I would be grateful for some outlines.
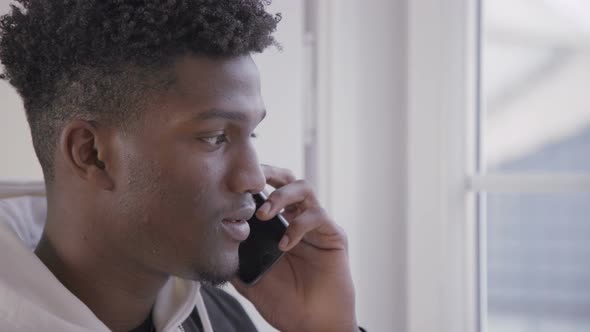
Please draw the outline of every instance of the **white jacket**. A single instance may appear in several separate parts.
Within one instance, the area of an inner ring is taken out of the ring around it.
[[[40,238],[45,221],[46,209],[46,202],[43,183],[12,183],[0,182],[0,332],[18,332],[57,331],[62,332],[109,331],[108,327],[103,324],[86,305],[61,284],[32,251]],[[211,332],[212,328],[200,292],[200,283],[177,278],[170,278],[158,295],[153,313],[154,324],[158,332],[182,332],[181,323],[185,321],[196,306],[205,331]]]

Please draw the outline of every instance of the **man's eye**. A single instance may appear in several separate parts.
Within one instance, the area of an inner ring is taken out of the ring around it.
[[[211,145],[217,146],[227,142],[227,136],[224,134],[220,134],[222,135],[219,135],[208,137],[201,138],[202,141]]]

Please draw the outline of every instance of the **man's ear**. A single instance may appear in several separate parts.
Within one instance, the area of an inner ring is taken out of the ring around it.
[[[114,181],[112,176],[109,172],[110,168],[106,159],[111,153],[109,149],[114,148],[110,145],[109,132],[104,128],[100,128],[94,123],[83,120],[72,120],[63,128],[60,139],[60,151],[64,160],[65,165],[70,168],[72,172],[85,181],[91,182],[101,189],[110,190],[114,189]]]

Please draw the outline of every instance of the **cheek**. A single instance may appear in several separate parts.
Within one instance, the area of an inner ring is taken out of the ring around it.
[[[150,237],[159,239],[159,243],[164,246],[185,246],[189,243],[202,242],[212,232],[212,228],[218,225],[213,223],[221,214],[223,206],[220,205],[220,196],[216,180],[215,170],[209,167],[189,168],[179,164],[156,170],[149,170],[149,176],[142,176],[142,182],[146,182],[139,191],[133,190],[141,201],[139,204],[143,206],[142,218],[151,232]]]
[[[211,208],[222,207],[223,203],[222,199],[225,194],[225,186],[224,184],[226,164],[221,153],[194,153],[186,155],[185,153],[184,158],[177,158],[175,163],[168,165],[166,171],[170,176],[170,180],[174,183],[170,186],[177,188],[174,195],[179,194],[183,197],[177,197],[179,201],[184,201],[189,198],[195,214],[199,215]]]
[[[196,229],[206,226],[207,222],[199,222],[219,217],[225,208],[223,199],[225,163],[222,154],[212,153],[190,153],[185,146],[176,146],[156,155],[153,150],[149,155],[143,155],[139,157],[130,156],[126,159],[127,179],[122,180],[126,204],[123,208],[130,209],[151,226],[167,233],[179,233],[189,228]]]

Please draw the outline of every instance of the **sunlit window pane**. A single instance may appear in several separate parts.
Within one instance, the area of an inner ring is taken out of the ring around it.
[[[590,172],[590,41],[590,0],[483,0],[483,25],[482,62],[483,108],[480,138],[483,161],[483,173],[521,173],[542,172],[557,173]],[[485,198],[485,217],[481,236],[485,241],[484,296],[487,321],[483,322],[488,332],[590,332],[590,202],[590,192],[585,193],[489,194]]]
[[[487,264],[488,332],[590,332],[590,218],[590,193],[561,194],[490,194],[487,198]]]
[[[554,172],[590,171],[590,1],[584,0],[484,0],[483,83],[484,88],[483,147],[484,165],[488,171],[543,171]]]

